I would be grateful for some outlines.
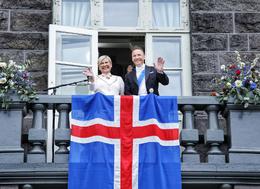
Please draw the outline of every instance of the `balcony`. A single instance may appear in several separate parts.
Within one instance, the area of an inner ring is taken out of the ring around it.
[[[230,104],[223,106],[213,97],[178,97],[178,107],[182,115],[180,119],[181,130],[182,162],[182,180],[184,189],[192,189],[197,188],[204,189],[209,188],[213,189],[224,188],[244,189],[248,186],[256,187],[260,187],[260,139],[259,135],[260,131],[260,106],[251,105],[246,109],[239,105]],[[13,102],[8,111],[0,110],[0,117],[0,189],[16,189],[21,188],[26,189],[67,188],[69,144],[70,136],[69,113],[71,109],[71,96],[56,96],[40,95],[38,100],[26,105],[25,103]]]

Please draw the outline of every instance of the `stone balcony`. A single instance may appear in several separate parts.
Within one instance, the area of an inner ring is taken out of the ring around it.
[[[182,161],[182,180],[184,189],[207,188],[215,189],[222,188],[246,189],[247,188],[260,188],[260,106],[251,105],[246,109],[239,105],[229,104],[225,106],[220,104],[215,97],[191,96],[193,97],[178,97],[178,106],[180,113],[181,141],[182,151],[181,159]],[[39,99],[29,104],[13,102],[7,111],[1,109],[0,116],[0,189],[16,189],[21,188],[26,189],[31,188],[35,189],[56,188],[67,188],[69,144],[70,134],[69,113],[71,110],[71,96],[56,96],[40,95]]]

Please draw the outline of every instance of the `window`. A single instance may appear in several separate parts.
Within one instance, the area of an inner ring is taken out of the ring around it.
[[[61,21],[62,25],[67,26],[83,27],[87,27],[91,25],[91,11],[90,0],[63,0],[62,3],[62,19]]]
[[[138,0],[123,0],[125,1],[119,0],[104,0],[104,7],[103,11],[104,17],[104,26],[108,26],[127,27],[136,27],[138,24],[139,11],[138,8]]]
[[[170,84],[166,86],[160,86],[160,95],[191,95],[191,77],[190,54],[188,11],[188,0],[90,0],[56,0],[54,3],[54,23],[61,25],[72,26],[76,28],[84,28],[88,31],[96,31],[98,34],[98,41],[95,45],[99,47],[96,53],[95,58],[99,52],[99,55],[106,54],[112,57],[114,73],[120,75],[124,78],[126,66],[131,63],[130,48],[134,45],[138,45],[145,48],[146,52],[146,63],[151,65],[160,56],[166,60],[165,70],[170,79]],[[81,35],[61,37],[57,34],[60,41],[56,43],[61,45],[63,59],[59,60],[60,58],[56,52],[57,59],[55,64],[57,64],[55,80],[59,83],[63,81],[73,81],[82,79],[81,73],[82,67],[88,63],[86,57],[79,54],[93,53],[90,48],[93,41]],[[65,65],[64,62],[70,62],[74,65]],[[97,60],[92,60],[92,67]],[[73,53],[75,57],[68,55]],[[86,59],[82,61],[83,56]]]
[[[146,39],[146,46],[147,64],[155,63],[158,57],[163,57],[165,61],[165,71],[169,78],[170,82],[167,86],[160,85],[160,95],[172,95],[177,96],[186,95],[190,95],[190,90],[191,86],[189,81],[191,80],[190,68],[190,64],[185,63],[189,61],[189,57],[187,52],[184,55],[183,51],[187,51],[187,49],[189,53],[189,46],[187,42],[189,39],[189,35],[167,34],[147,34]]]
[[[83,81],[81,85],[73,85],[74,82],[82,81],[87,78],[81,73],[85,66],[92,67],[93,71],[97,71],[97,67],[95,63],[92,66],[92,62],[95,62],[97,58],[97,31],[88,31],[83,29],[67,27],[54,25],[50,25],[49,53],[49,87],[62,86],[54,90],[55,94],[63,94],[61,95],[71,94],[88,93],[88,87],[83,85]],[[49,91],[51,93],[54,91]]]
[[[176,28],[180,27],[180,1],[178,0],[153,0],[152,3],[152,8],[153,28]]]
[[[116,31],[120,31],[141,30],[164,30],[166,32],[170,32],[178,30],[189,30],[188,19],[188,0],[123,0],[125,1],[117,0],[54,0],[54,23],[69,26],[82,27],[99,30],[116,29]]]

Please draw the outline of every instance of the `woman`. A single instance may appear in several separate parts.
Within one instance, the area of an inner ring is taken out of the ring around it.
[[[83,73],[84,75],[88,76],[91,83],[91,89],[95,92],[100,92],[106,95],[123,95],[124,93],[124,83],[121,77],[120,76],[112,75],[111,72],[112,66],[112,62],[110,57],[106,55],[104,55],[99,57],[98,62],[98,67],[101,73],[100,75],[95,76],[90,68],[86,68]]]

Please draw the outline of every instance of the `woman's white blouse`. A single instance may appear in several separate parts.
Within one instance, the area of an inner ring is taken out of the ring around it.
[[[107,77],[103,75],[99,75],[95,77],[95,81],[91,84],[91,90],[93,90],[95,92],[100,92],[106,95],[124,95],[124,83],[121,77],[119,76],[114,75],[110,75],[110,77]]]

